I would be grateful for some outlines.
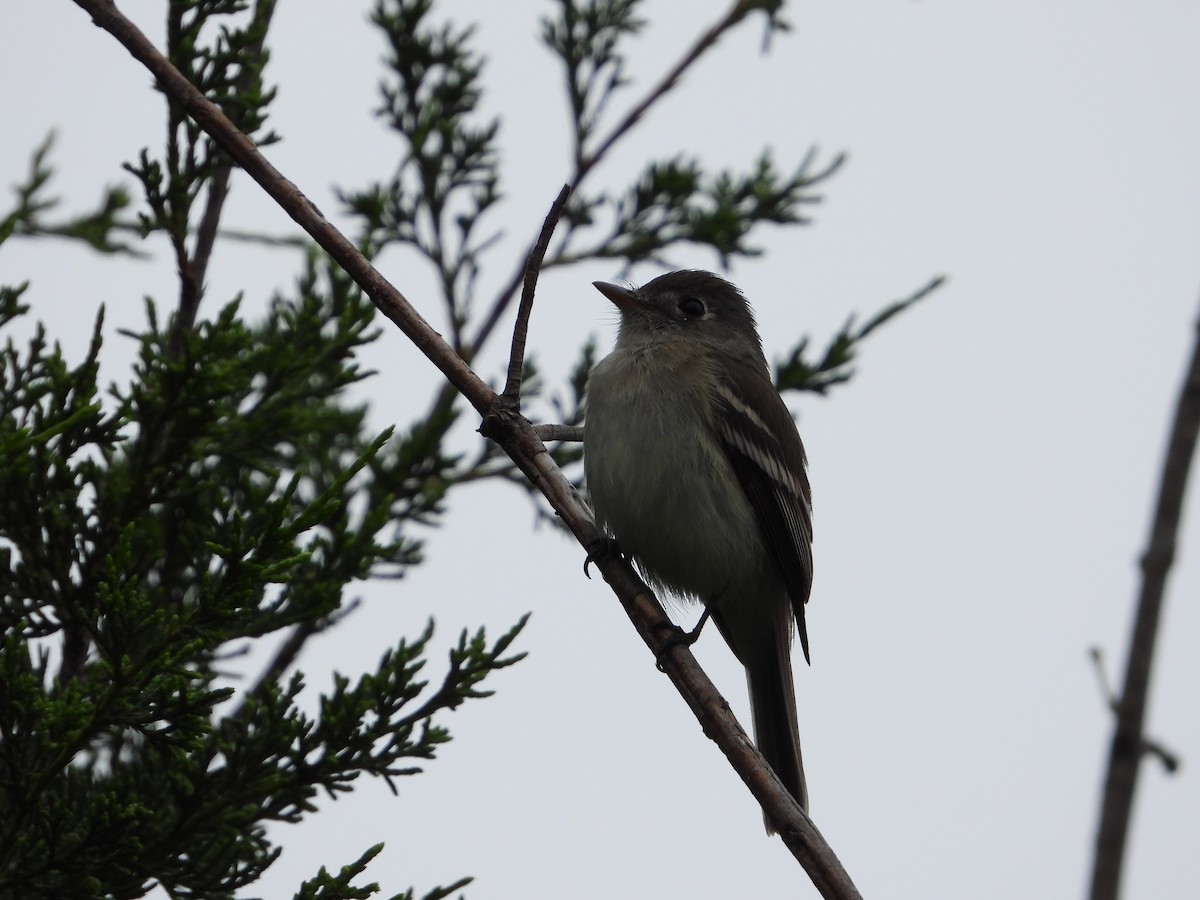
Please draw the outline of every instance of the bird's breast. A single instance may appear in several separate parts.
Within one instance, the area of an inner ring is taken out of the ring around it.
[[[599,363],[589,379],[584,451],[586,479],[599,524],[616,537],[624,552],[635,558],[653,581],[681,594],[715,601],[728,584],[744,584],[756,575],[738,568],[763,566],[761,542],[751,508],[718,440],[713,421],[713,381],[719,373],[701,359],[689,361],[646,354],[614,354]]]

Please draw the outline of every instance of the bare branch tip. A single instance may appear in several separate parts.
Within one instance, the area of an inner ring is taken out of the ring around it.
[[[531,314],[537,280],[548,246],[571,191],[570,184],[564,184],[552,204],[543,224],[537,240],[528,255],[524,271],[524,282],[512,340],[506,385],[502,394],[507,398],[519,402],[522,381],[528,325]]]

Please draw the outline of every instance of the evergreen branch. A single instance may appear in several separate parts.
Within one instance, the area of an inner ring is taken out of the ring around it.
[[[132,230],[130,225],[119,221],[118,214],[129,206],[131,199],[123,188],[110,186],[106,189],[99,205],[94,211],[54,223],[46,222],[43,215],[60,204],[58,198],[46,195],[53,172],[48,161],[56,136],[53,130],[34,151],[27,180],[15,186],[16,204],[12,211],[0,218],[0,243],[12,235],[28,237],[54,236],[82,241],[101,253],[145,258],[145,254],[114,238],[114,233]]]
[[[808,346],[808,338],[803,338],[784,361],[777,364],[775,382],[780,391],[809,391],[823,396],[833,387],[851,380],[855,370],[852,365],[855,360],[859,343],[883,324],[928,296],[945,282],[945,276],[937,276],[909,296],[886,306],[860,326],[856,326],[855,317],[851,315],[843,327],[831,340],[820,360],[814,364],[806,361],[804,356]]]
[[[366,900],[379,891],[378,883],[356,887],[351,883],[383,849],[384,845],[380,843],[371,847],[352,863],[345,866],[335,875],[329,873],[325,867],[321,868],[318,874],[304,883],[294,896],[293,900]],[[442,900],[475,881],[472,877],[464,877],[447,886],[434,888],[423,896],[420,900]],[[389,900],[415,900],[414,891],[410,890],[392,896]]]
[[[616,199],[602,197],[579,201],[570,219],[576,226],[593,224],[597,209],[610,205],[614,219],[608,232],[591,247],[569,253],[564,245],[546,265],[564,265],[587,259],[623,258],[628,268],[641,261],[662,261],[663,250],[682,242],[713,248],[722,266],[728,267],[731,256],[754,257],[762,251],[746,242],[752,230],[762,224],[810,224],[803,208],[821,202],[821,197],[811,192],[840,169],[845,157],[839,154],[819,170],[815,168],[815,152],[811,149],[792,176],[780,178],[769,151],[762,154],[748,177],[725,171],[706,177],[698,160],[680,157],[650,164],[632,188]]]
[[[235,126],[219,107],[203,96],[156,48],[134,24],[106,0],[75,0],[76,4],[90,15],[94,23],[109,33],[154,75],[159,85],[242,168],[346,271],[390,320],[426,355],[481,412],[489,407],[496,394],[407,301],[405,297],[376,270],[354,244],[324,218],[318,209],[259,152],[255,144]]]

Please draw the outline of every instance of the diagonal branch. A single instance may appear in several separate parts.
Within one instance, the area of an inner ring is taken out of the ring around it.
[[[1134,796],[1141,760],[1147,751],[1161,754],[1161,748],[1143,736],[1152,664],[1168,573],[1173,562],[1190,468],[1200,433],[1200,323],[1197,325],[1197,340],[1176,407],[1147,549],[1141,559],[1142,581],[1122,692],[1115,705],[1116,721],[1112,739],[1093,867],[1090,900],[1117,900]]]
[[[160,87],[218,143],[302,228],[340,264],[380,309],[428,357],[483,416],[482,434],[496,440],[541,493],[584,548],[603,539],[588,509],[554,461],[528,421],[490,389],[358,250],[320,214],[314,205],[259,154],[253,143],[191,85],[116,8],[111,0],[74,0],[99,26],[110,33],[155,75]],[[799,860],[822,895],[829,900],[854,900],[861,897],[828,844],[758,753],[721,696],[686,647],[668,641],[667,617],[657,600],[627,563],[611,554],[596,562],[641,636],[712,739],[717,744],[769,816],[791,852]]]

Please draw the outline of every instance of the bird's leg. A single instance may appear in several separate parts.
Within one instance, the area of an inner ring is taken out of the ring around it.
[[[665,671],[663,664],[663,657],[675,646],[692,646],[699,638],[703,628],[711,616],[711,606],[706,602],[702,615],[696,626],[690,631],[686,631],[668,620],[659,623],[656,627],[670,632],[656,656],[656,667],[661,671]]]
[[[589,567],[598,560],[610,556],[620,558],[622,554],[619,543],[612,537],[602,537],[587,545],[586,549],[587,553],[583,567],[584,575],[590,579]]]
[[[691,631],[687,633],[689,645],[695,642],[699,638],[703,628],[711,616],[711,605],[705,602],[702,615],[696,625]]]

